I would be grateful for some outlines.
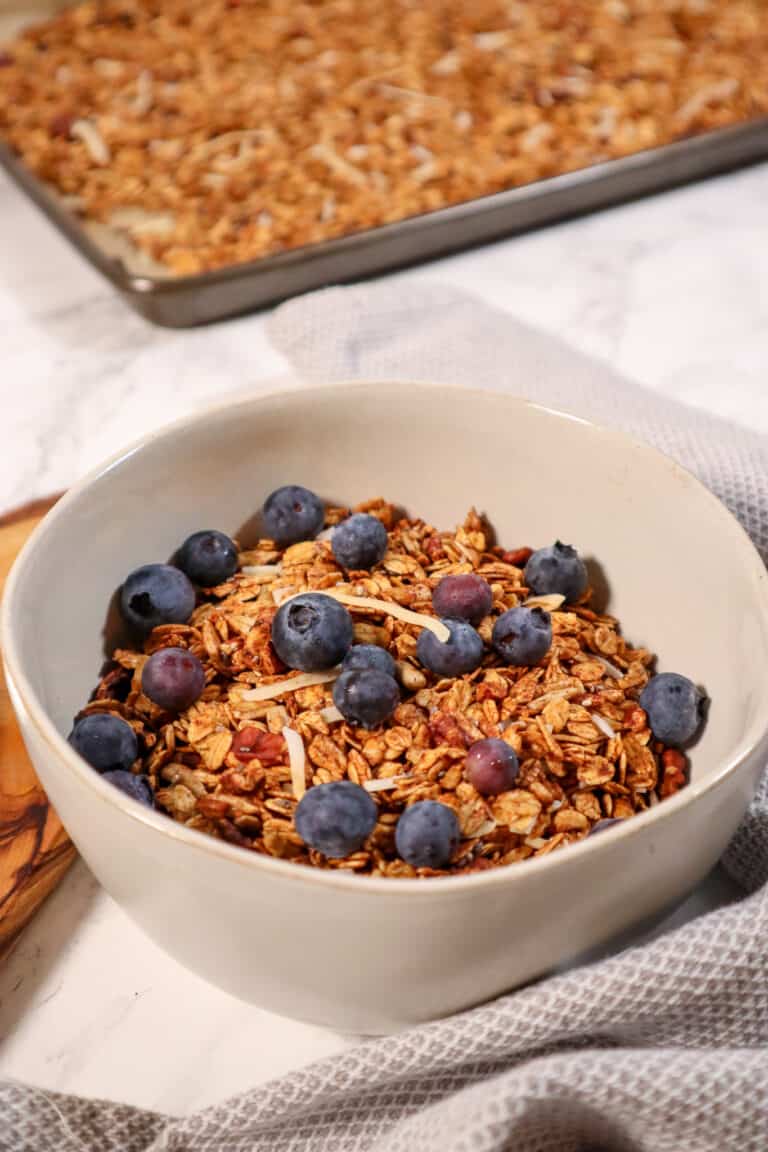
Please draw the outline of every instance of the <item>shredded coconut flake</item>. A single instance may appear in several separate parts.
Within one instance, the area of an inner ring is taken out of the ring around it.
[[[459,72],[461,68],[461,60],[459,55],[456,51],[451,51],[442,56],[431,65],[430,70],[431,74],[442,76],[453,75]]]
[[[109,221],[111,226],[131,232],[136,235],[166,235],[172,232],[175,226],[175,218],[173,214],[157,212],[148,212],[140,208],[127,207],[117,209],[110,214]]]
[[[565,699],[569,699],[581,692],[582,688],[572,687],[562,689],[558,689],[545,693],[531,701],[528,706],[529,710],[541,708],[552,700]]]
[[[344,720],[342,713],[334,706],[330,706],[325,708],[321,709],[320,714],[321,718],[327,723],[336,723]]]
[[[429,629],[443,642],[447,642],[450,638],[449,629],[441,621],[434,617],[414,612],[394,603],[376,598],[356,596],[341,589],[334,588],[322,589],[322,594],[328,595],[351,608],[357,607],[380,611],[404,622],[420,627]]]
[[[595,657],[604,667],[608,675],[616,679],[622,679],[625,673],[605,658],[599,655]]]
[[[273,135],[268,129],[258,128],[250,128],[229,131],[212,137],[198,144],[193,150],[191,154],[193,158],[198,158],[227,147],[247,141],[263,141]]]
[[[611,738],[615,737],[616,733],[607,719],[597,713],[590,713],[590,716],[593,723],[598,730],[610,739]]]
[[[739,88],[739,81],[734,78],[726,78],[722,80],[706,85],[693,94],[678,110],[676,114],[677,119],[684,122],[689,122],[702,112],[709,104],[723,101],[734,95]]]
[[[618,114],[616,109],[611,106],[606,106],[601,109],[598,117],[592,130],[593,134],[600,139],[606,140],[610,138],[616,129],[618,121]]]
[[[365,174],[341,157],[330,145],[323,143],[318,143],[309,148],[309,154],[314,158],[324,164],[334,173],[341,178],[358,187],[367,187],[368,182]]]
[[[530,597],[524,601],[524,605],[531,608],[537,607],[550,612],[558,610],[565,603],[565,596],[558,594],[547,594],[549,595],[536,596]]]
[[[281,571],[282,565],[278,563],[273,565],[263,564],[265,565],[244,565],[240,570],[242,574],[254,578],[260,578],[271,579],[279,575]]]
[[[133,113],[138,117],[143,117],[151,110],[154,100],[152,73],[147,70],[143,70],[137,78],[136,93],[131,106]]]
[[[525,839],[524,843],[529,847],[535,850],[543,848],[547,842],[543,837],[530,837],[530,836]]]
[[[397,788],[402,782],[409,778],[405,775],[363,781],[363,788],[370,793],[374,793],[382,791],[393,790]]]
[[[437,164],[432,161],[428,161],[412,170],[410,174],[412,179],[417,183],[422,184],[432,179],[439,171]]]
[[[483,32],[474,34],[473,39],[474,45],[479,51],[486,52],[490,52],[495,51],[507,45],[509,33],[506,31],[493,31],[491,32]]]
[[[381,83],[377,85],[379,92],[383,95],[397,98],[416,99],[446,106],[450,106],[448,101],[442,97],[436,96],[421,90],[413,89],[387,83]]]
[[[265,701],[308,687],[320,684],[330,683],[337,679],[340,673],[337,668],[324,672],[306,673],[270,684],[258,686],[243,693],[240,698],[244,701],[251,702]]]
[[[178,160],[182,155],[184,146],[181,140],[173,138],[150,140],[147,146],[149,152],[154,156],[160,157],[165,160],[172,162]]]
[[[205,172],[201,178],[201,183],[207,187],[217,189],[223,187],[227,182],[227,177],[225,174],[217,172]]]
[[[77,119],[72,124],[70,130],[70,136],[81,140],[94,163],[103,166],[108,165],[112,156],[109,149],[98,129],[92,121],[85,119]]]
[[[296,590],[294,586],[286,586],[288,587],[272,588],[272,597],[274,602],[278,607],[291,598],[299,594]]]
[[[92,64],[93,70],[103,76],[111,78],[116,78],[122,75],[125,67],[121,61],[105,58],[96,58]]]
[[[534,125],[522,134],[519,140],[519,146],[522,151],[527,152],[534,152],[549,138],[554,135],[554,128],[550,123],[543,122]]]
[[[590,86],[588,81],[584,76],[576,75],[570,75],[557,78],[548,86],[550,94],[556,96],[569,96],[578,97],[585,96],[589,92]]]
[[[287,726],[283,726],[282,733],[288,750],[290,771],[293,791],[295,799],[300,801],[306,790],[306,781],[305,766],[306,762],[304,744],[302,738],[298,732]]]

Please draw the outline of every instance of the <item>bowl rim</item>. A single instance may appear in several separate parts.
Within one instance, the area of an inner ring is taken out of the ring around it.
[[[620,839],[632,837],[653,826],[666,824],[675,814],[719,786],[747,762],[768,739],[768,708],[763,726],[744,747],[723,758],[723,764],[703,780],[690,782],[685,788],[660,803],[620,823],[598,838],[587,838],[569,846],[568,853],[550,853],[479,872],[417,879],[349,874],[342,870],[313,868],[244,849],[175,822],[164,813],[142,807],[109,784],[79,756],[55,726],[26,675],[16,639],[14,604],[26,567],[34,561],[36,549],[53,522],[67,515],[85,491],[147,446],[167,439],[214,416],[241,408],[258,408],[259,404],[289,394],[302,393],[346,395],[363,387],[404,391],[423,390],[460,390],[543,413],[546,417],[584,425],[593,433],[623,442],[631,451],[638,451],[664,464],[676,479],[692,485],[743,549],[745,563],[754,573],[768,622],[768,571],[748,534],[728,508],[689,470],[652,445],[617,428],[501,390],[439,381],[400,379],[355,379],[323,382],[301,381],[287,377],[269,380],[267,388],[223,399],[145,434],[103,461],[67,490],[29,536],[10,569],[0,607],[0,633],[4,666],[15,711],[20,708],[52,755],[52,762],[64,766],[79,782],[103,802],[149,831],[192,850],[293,883],[315,884],[350,892],[410,894],[409,898],[429,898],[440,892],[473,894],[476,889],[523,882],[528,875],[577,863],[586,853],[603,852]]]

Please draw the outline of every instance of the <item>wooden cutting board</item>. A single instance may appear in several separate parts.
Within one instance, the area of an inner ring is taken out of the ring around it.
[[[0,957],[63,875],[75,857],[75,850],[35,776],[14,717],[3,674],[0,665]],[[56,497],[34,503],[0,517],[0,596],[13,560],[33,528],[55,502]]]

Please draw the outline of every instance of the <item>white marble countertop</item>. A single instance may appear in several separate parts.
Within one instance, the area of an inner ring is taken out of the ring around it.
[[[768,350],[768,218],[768,164],[481,249],[403,273],[414,280],[440,276],[600,357],[657,390],[768,432],[768,391],[764,379]],[[204,1106],[352,1042],[347,1038],[275,1017],[234,1000],[182,969],[147,941],[78,863],[27,930],[0,972],[0,1075],[51,1088],[119,1099],[178,1114]],[[0,463],[0,508],[65,487],[108,455],[152,428],[286,369],[285,363],[269,345],[261,315],[191,332],[152,328],[134,314],[0,175],[0,378],[4,440]],[[678,917],[714,904],[731,893],[716,879]]]

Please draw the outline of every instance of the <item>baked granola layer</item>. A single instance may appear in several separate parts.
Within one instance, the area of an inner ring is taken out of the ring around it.
[[[768,113],[768,21],[763,0],[575,0],[533,3],[481,0],[322,0],[318,3],[270,0],[88,0],[31,29],[0,55],[0,132],[30,168],[88,218],[126,230],[140,250],[174,274],[193,274],[348,234],[608,160]]]

